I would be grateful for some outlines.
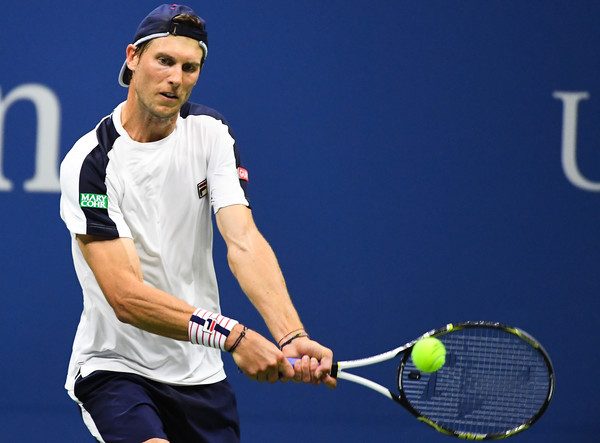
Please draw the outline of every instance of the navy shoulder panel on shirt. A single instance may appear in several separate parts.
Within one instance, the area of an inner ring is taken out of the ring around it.
[[[216,119],[221,121],[229,127],[229,125],[223,116],[223,115],[214,109],[207,106],[195,103],[190,102],[186,102],[182,107],[180,111],[180,116],[185,119],[189,116],[200,115],[205,115],[210,116]]]
[[[96,130],[96,134],[98,143],[96,147],[91,150],[82,163],[79,179],[79,187],[80,199],[85,195],[97,195],[106,196],[107,192],[106,181],[106,172],[109,161],[108,155],[119,135],[115,127],[111,115],[102,120]],[[100,207],[103,205],[97,205],[94,207],[81,207],[86,217],[86,234],[114,238],[119,236],[116,225],[110,218],[108,214],[108,207]],[[108,201],[108,206],[112,203]]]

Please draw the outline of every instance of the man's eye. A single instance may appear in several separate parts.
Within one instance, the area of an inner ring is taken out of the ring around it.
[[[160,64],[165,65],[171,65],[170,60],[164,57],[159,57],[158,60]]]
[[[192,73],[196,71],[197,70],[197,66],[192,64],[188,65],[189,64],[184,64],[183,69],[186,72]]]

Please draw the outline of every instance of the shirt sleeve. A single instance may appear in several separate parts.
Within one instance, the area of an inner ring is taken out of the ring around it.
[[[214,134],[215,136],[211,145],[210,155],[208,159],[207,178],[207,183],[212,207],[215,214],[220,209],[227,206],[238,204],[250,206],[245,193],[245,185],[248,180],[248,175],[246,170],[241,167],[239,156],[234,138],[228,125],[221,121],[216,121]]]
[[[131,237],[131,233],[123,217],[119,204],[119,194],[118,183],[110,178],[110,161],[99,145],[90,150],[85,148],[85,143],[77,143],[67,155],[61,164],[60,173],[61,192],[60,205],[60,214],[62,219],[71,233],[97,236],[106,238]]]

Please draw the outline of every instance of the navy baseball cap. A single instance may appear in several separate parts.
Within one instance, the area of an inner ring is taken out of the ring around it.
[[[132,43],[135,46],[155,38],[165,37],[169,35],[185,36],[197,40],[203,51],[202,63],[206,59],[208,51],[208,42],[206,29],[204,20],[200,17],[188,6],[175,4],[163,4],[152,11],[141,22],[138,27]],[[119,73],[118,81],[121,86],[128,87],[132,74],[125,61]],[[187,14],[198,18],[201,26],[195,26],[185,22],[179,22],[176,17],[182,14]]]

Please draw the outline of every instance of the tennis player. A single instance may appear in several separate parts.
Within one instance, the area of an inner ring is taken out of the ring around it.
[[[109,442],[237,442],[240,435],[235,397],[224,372],[220,351],[228,351],[244,374],[259,381],[293,380],[336,385],[330,374],[333,352],[309,338],[288,294],[276,257],[254,223],[245,190],[249,175],[240,162],[231,128],[221,115],[207,107],[187,102],[209,52],[204,22],[189,6],[163,5],[154,10],[140,23],[119,76],[120,84],[129,88],[126,101],[120,104],[92,130],[76,142],[61,164],[61,216],[71,234],[73,263],[83,292],[83,313],[75,336],[66,385],[69,395],[80,405],[84,422],[97,440]],[[227,246],[228,263],[243,290],[260,313],[278,345],[221,312],[212,255],[212,211]],[[285,357],[302,357],[292,367]]]

